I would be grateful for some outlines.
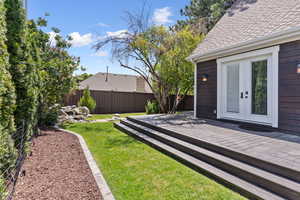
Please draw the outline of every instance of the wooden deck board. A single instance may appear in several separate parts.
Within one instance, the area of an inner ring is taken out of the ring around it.
[[[276,132],[257,132],[244,130],[239,128],[238,124],[206,119],[194,119],[192,111],[178,115],[168,115],[148,116],[136,117],[137,119],[160,127],[169,130],[211,143],[254,157],[274,163],[278,165],[284,166],[300,172],[300,136],[294,135],[290,135],[286,133]]]

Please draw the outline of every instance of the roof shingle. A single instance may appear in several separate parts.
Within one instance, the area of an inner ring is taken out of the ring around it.
[[[192,54],[191,57],[195,56],[200,57],[205,54],[226,48],[229,48],[235,45],[257,39],[300,26],[300,0],[237,0],[234,4],[207,35],[204,41],[199,44]]]

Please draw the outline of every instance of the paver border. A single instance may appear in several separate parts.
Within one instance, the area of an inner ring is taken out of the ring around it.
[[[99,189],[102,195],[103,199],[104,200],[115,200],[115,199],[104,177],[92,155],[88,148],[88,147],[85,141],[82,136],[75,132],[67,130],[57,127],[55,127],[57,130],[68,133],[74,135],[78,138],[86,159],[88,163],[96,182]]]

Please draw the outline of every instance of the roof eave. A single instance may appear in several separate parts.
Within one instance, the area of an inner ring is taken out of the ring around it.
[[[300,27],[296,27],[283,31],[264,37],[263,37],[234,45],[230,47],[220,49],[202,54],[195,54],[188,57],[187,60],[188,60],[194,63],[202,62],[233,55],[250,51],[267,47],[297,40],[300,40]]]

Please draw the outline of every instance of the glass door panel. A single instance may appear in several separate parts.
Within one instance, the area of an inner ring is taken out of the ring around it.
[[[234,113],[239,113],[240,111],[240,95],[239,97],[240,89],[240,83],[239,85],[240,80],[239,73],[240,75],[240,70],[239,64],[233,64],[227,66],[227,104],[226,108],[227,112]]]
[[[264,61],[260,61],[252,62],[252,101],[251,110],[252,114],[259,115],[267,115],[268,113],[268,61],[266,60],[262,60]]]

